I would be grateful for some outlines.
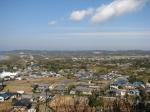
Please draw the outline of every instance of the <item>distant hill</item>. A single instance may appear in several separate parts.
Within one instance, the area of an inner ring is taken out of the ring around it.
[[[85,56],[90,55],[150,55],[150,51],[138,50],[121,50],[115,51],[99,50],[91,50],[75,51],[56,51],[40,50],[14,50],[10,51],[0,51],[0,55],[13,54],[22,54],[20,53],[27,54],[40,54],[55,55],[87,55]]]

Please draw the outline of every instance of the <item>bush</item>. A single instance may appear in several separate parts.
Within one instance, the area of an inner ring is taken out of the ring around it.
[[[93,95],[89,96],[89,106],[92,107],[96,107],[104,105],[103,104],[103,99],[98,96],[99,95],[94,93]]]

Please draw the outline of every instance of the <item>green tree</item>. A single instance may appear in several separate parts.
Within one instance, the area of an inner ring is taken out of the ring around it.
[[[69,94],[71,90],[75,88],[75,85],[69,85],[68,88],[68,94]]]
[[[90,96],[89,97],[89,106],[92,107],[96,107],[104,105],[103,104],[103,98],[101,98],[97,95],[99,94],[94,93]]]
[[[136,81],[137,81],[137,79],[135,75],[130,75],[128,80],[130,80],[128,81],[132,83]]]

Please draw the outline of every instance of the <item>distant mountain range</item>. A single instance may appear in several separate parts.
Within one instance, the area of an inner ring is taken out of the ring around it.
[[[146,51],[147,50],[121,50],[115,51],[99,50],[90,50],[74,51],[56,51],[40,50],[13,50],[11,51],[0,51],[1,56],[2,55],[7,54],[45,54],[60,55],[68,55],[66,54],[73,55],[150,55],[150,50]]]

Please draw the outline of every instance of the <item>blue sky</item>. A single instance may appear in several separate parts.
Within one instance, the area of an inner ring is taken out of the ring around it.
[[[150,13],[150,1],[148,0],[92,0],[30,0],[0,0],[0,50],[13,50],[20,49],[43,50],[130,50],[135,49],[150,50]]]

